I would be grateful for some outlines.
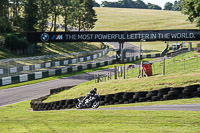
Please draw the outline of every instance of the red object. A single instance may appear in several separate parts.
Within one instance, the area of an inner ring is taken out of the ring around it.
[[[152,68],[151,64],[143,64],[143,67],[145,71],[148,76],[152,76]]]
[[[197,52],[200,53],[200,44],[198,44],[197,48]]]

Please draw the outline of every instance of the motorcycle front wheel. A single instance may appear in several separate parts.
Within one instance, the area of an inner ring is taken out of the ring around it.
[[[92,106],[93,109],[95,109],[99,107],[100,105],[100,101],[95,101]]]

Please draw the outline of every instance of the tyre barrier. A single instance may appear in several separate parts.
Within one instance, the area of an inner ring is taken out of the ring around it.
[[[196,85],[192,85],[183,87],[172,87],[164,88],[157,90],[149,91],[129,92],[121,92],[113,94],[104,95],[100,95],[100,100],[101,98],[100,104],[101,106],[108,105],[124,104],[142,102],[149,102],[158,101],[171,100],[189,98],[193,98],[200,97],[200,84],[194,84]],[[32,109],[35,111],[39,111],[54,110],[66,109],[75,108],[75,107],[78,102],[78,98],[72,99],[67,99],[59,101],[51,102],[47,103],[43,103],[43,101],[47,99],[51,94],[37,99],[32,100],[30,104]],[[73,86],[69,86],[67,87],[61,87],[64,88],[69,89]],[[79,98],[84,98],[82,97],[81,97]]]
[[[50,90],[50,95],[52,95],[58,93],[62,91],[67,90],[75,86],[66,86],[68,87],[64,87],[53,89]]]

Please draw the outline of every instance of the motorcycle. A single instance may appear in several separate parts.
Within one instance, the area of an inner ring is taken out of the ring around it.
[[[78,109],[87,108],[91,108],[95,109],[99,107],[100,103],[100,96],[96,94],[95,96],[91,97],[93,96],[91,96],[88,98],[84,100],[85,99],[78,99],[78,103],[76,105],[77,110]],[[95,101],[94,99],[91,104],[91,101],[93,97],[95,97]]]

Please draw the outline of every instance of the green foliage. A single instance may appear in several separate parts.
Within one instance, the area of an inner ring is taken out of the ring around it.
[[[172,10],[173,6],[174,5],[170,2],[167,2],[164,7],[164,10]]]
[[[39,32],[40,31],[43,32],[49,30],[49,26],[48,22],[51,21],[51,24],[50,33],[52,30],[56,32],[57,28],[58,28],[57,23],[58,19],[61,14],[64,18],[64,22],[65,30],[66,32],[68,30],[67,26],[70,27],[75,28],[79,28],[79,30],[89,30],[93,28],[96,21],[97,21],[96,16],[95,10],[93,10],[93,0],[36,0],[38,1],[30,0],[2,0],[0,3],[0,31],[3,32],[7,31],[11,31],[12,27],[15,31],[22,31],[22,29],[26,32],[36,31],[37,28]]]
[[[9,0],[9,3],[11,10],[12,8],[11,13],[12,17],[11,20],[13,24],[13,26],[20,26],[18,27],[23,26],[22,23],[22,17],[21,13],[23,9],[23,8],[22,4],[23,0]]]
[[[103,1],[102,3],[103,7],[110,7],[125,8],[133,8],[148,9],[157,9],[161,10],[162,8],[157,5],[156,5],[149,3],[147,5],[142,1],[144,0],[135,0],[137,1],[129,0],[120,0],[122,1],[115,2],[111,2]]]
[[[154,4],[148,3],[147,5],[148,9],[161,10],[163,9],[159,6]]]
[[[47,0],[38,0],[37,2],[38,10],[38,14],[37,18],[38,16],[38,21],[39,31],[44,32],[48,27],[48,21],[49,15],[51,12],[51,1]]]
[[[16,34],[7,34],[6,38],[5,39],[5,43],[4,47],[5,47],[11,50],[11,51],[20,49],[24,49],[28,47],[29,43],[28,42],[25,38],[18,38]]]
[[[197,0],[183,0],[182,3],[182,13],[186,15],[188,15],[188,19],[192,24],[193,22],[197,24],[195,25],[198,27],[200,27],[200,2]]]
[[[1,0],[0,3],[0,32],[3,32],[1,33],[11,31],[11,24],[9,18],[9,5],[8,0]]]
[[[93,0],[93,6],[96,7],[100,7],[100,3],[99,5],[95,0]]]
[[[31,31],[35,31],[36,30],[35,28],[37,24],[37,15],[38,7],[35,1],[36,0],[28,0],[24,1],[24,20],[23,24],[24,23],[23,27],[24,31],[29,31],[27,32]]]
[[[180,1],[175,1],[172,9],[174,11],[181,11],[182,10],[181,5],[182,0],[178,0]]]
[[[181,9],[181,4],[182,0],[178,0],[180,1],[175,1],[174,4],[170,2],[167,2],[164,7],[164,10],[168,10],[177,11],[181,11],[182,7]]]
[[[96,14],[94,9],[93,8],[93,0],[84,0],[84,13],[85,11],[84,17],[85,15],[84,22],[83,21],[84,25],[83,29],[85,30],[89,30],[94,28],[95,23],[97,20],[97,14]]]

